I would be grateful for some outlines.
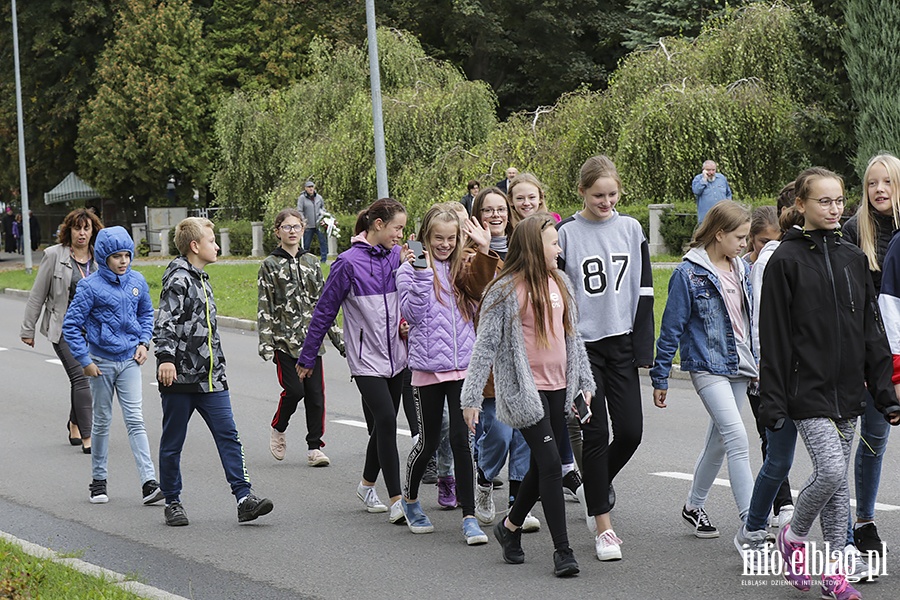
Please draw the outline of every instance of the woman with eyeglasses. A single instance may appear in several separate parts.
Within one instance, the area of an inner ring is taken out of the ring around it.
[[[304,399],[307,425],[307,465],[315,467],[329,466],[330,460],[321,450],[323,442],[325,404],[322,356],[325,351],[323,344],[319,349],[311,377],[300,380],[295,368],[315,306],[322,292],[324,281],[320,264],[314,255],[300,248],[306,223],[301,212],[293,208],[288,208],[279,212],[275,220],[275,234],[280,243],[260,266],[258,274],[258,320],[259,354],[265,361],[274,361],[282,391],[271,424],[270,451],[277,460],[284,460],[286,448],[285,430],[300,401]],[[332,324],[328,334],[333,344],[343,356],[345,351],[341,329]]]
[[[891,382],[892,359],[865,253],[842,239],[839,229],[844,206],[843,180],[833,172],[817,167],[803,171],[795,181],[795,209],[803,215],[804,224],[786,232],[767,265],[760,306],[761,385],[759,414],[767,429],[778,431],[791,419],[810,455],[813,471],[797,498],[792,521],[780,529],[776,542],[785,566],[783,575],[795,587],[806,592],[813,584],[810,568],[807,541],[815,519],[819,516],[824,540],[832,550],[821,576],[822,598],[860,599],[859,593],[847,582],[847,563],[841,552],[846,542],[850,505],[848,474],[855,419],[866,410],[865,389],[869,390],[881,415],[892,424],[900,423],[900,405]],[[884,265],[887,271],[891,254],[890,249]],[[886,276],[882,296],[888,290]]]

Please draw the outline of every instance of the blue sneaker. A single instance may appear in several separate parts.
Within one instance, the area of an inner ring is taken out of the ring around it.
[[[406,520],[408,526],[411,532],[417,534],[432,533],[434,528],[431,522],[422,510],[419,501],[408,503],[401,497],[401,504]]]
[[[473,517],[463,518],[462,529],[467,545],[479,545],[488,543],[488,537],[479,526],[476,518]]]

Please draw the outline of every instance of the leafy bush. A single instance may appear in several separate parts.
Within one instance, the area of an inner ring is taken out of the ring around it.
[[[216,221],[216,229],[219,231],[224,228],[229,229],[230,247],[230,251],[232,255],[239,256],[249,256],[252,251],[252,229],[251,222],[246,220],[232,220],[222,219]]]

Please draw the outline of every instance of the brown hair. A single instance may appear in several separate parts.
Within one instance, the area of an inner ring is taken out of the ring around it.
[[[760,206],[753,210],[751,218],[751,226],[749,235],[752,238],[760,234],[766,229],[770,227],[778,228],[779,226],[775,206]]]
[[[825,179],[829,178],[837,180],[840,184],[843,192],[844,183],[842,177],[830,170],[820,167],[811,167],[801,172],[795,180],[795,205],[797,201],[804,201],[808,199],[811,192],[811,186],[813,182],[819,179]]]
[[[777,197],[777,205],[779,212],[779,214],[785,210],[793,206],[795,202],[795,182],[791,181],[782,188]]]
[[[473,200],[472,215],[477,218],[480,225],[482,222],[482,211],[485,197],[491,194],[497,195],[504,199],[507,209],[507,225],[505,229],[505,234],[507,237],[511,235],[513,228],[510,220],[513,210],[505,193],[496,186],[489,186],[480,190]]]
[[[547,313],[550,306],[550,299],[548,279],[553,278],[559,288],[563,301],[563,321],[565,333],[573,336],[574,328],[573,318],[568,309],[568,289],[558,269],[549,269],[545,261],[542,235],[544,230],[557,224],[549,214],[536,214],[523,219],[510,235],[507,257],[501,270],[485,290],[485,294],[499,281],[506,279],[507,292],[498,302],[502,301],[510,294],[515,293],[515,281],[524,283],[534,316],[538,347],[549,347]]]
[[[606,177],[612,179],[616,182],[620,196],[623,188],[621,179],[613,162],[610,158],[605,155],[598,155],[589,158],[581,167],[577,186],[580,192],[582,192],[592,186],[598,179]]]
[[[730,233],[751,220],[750,212],[742,205],[730,200],[724,200],[715,204],[706,215],[703,221],[694,233],[693,237],[690,243],[691,248],[705,247],[714,242],[719,231]]]
[[[282,210],[275,216],[274,227],[277,230],[288,217],[294,217],[298,219],[304,227],[307,225],[306,221],[302,213],[298,209],[291,207]]]
[[[375,221],[379,219],[385,224],[391,221],[397,213],[406,213],[406,210],[402,204],[393,198],[381,198],[372,203],[369,207],[359,212],[355,226],[355,236],[367,230],[374,225]]]
[[[795,226],[802,227],[805,221],[805,219],[803,215],[795,205],[791,205],[783,210],[779,218],[779,226],[782,232],[782,234]]]
[[[89,241],[89,247],[93,248],[98,232],[104,227],[102,222],[92,209],[84,208],[79,208],[68,213],[60,226],[57,241],[64,246],[71,246],[71,230],[74,228],[79,228],[89,223],[91,224],[91,237]]]

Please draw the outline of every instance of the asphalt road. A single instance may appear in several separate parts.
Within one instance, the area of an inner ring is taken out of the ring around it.
[[[688,381],[674,381],[665,412],[654,408],[645,384],[645,441],[616,482],[618,500],[612,523],[624,542],[622,562],[597,562],[580,505],[567,502],[570,541],[582,568],[579,577],[561,581],[552,576],[552,547],[547,530],[524,536],[525,566],[505,565],[493,537],[487,546],[466,547],[459,529],[459,513],[438,511],[435,488],[425,485],[420,497],[437,530],[431,535],[412,535],[405,526],[390,525],[385,514],[367,514],[355,495],[366,444],[365,429],[334,421],[363,422],[359,395],[339,354],[329,346],[325,361],[327,406],[326,448],[333,466],[316,470],[305,465],[304,422],[299,411],[288,431],[287,460],[277,463],[268,452],[269,425],[279,391],[273,366],[258,359],[255,332],[222,331],[235,414],[255,491],[274,500],[275,511],[253,523],[241,526],[213,444],[201,418],[193,419],[183,457],[184,501],[191,523],[185,528],[165,527],[162,507],[144,507],[140,501],[140,485],[117,408],[111,439],[108,505],[89,504],[90,458],[68,444],[64,427],[68,412],[68,381],[45,337],[32,350],[17,339],[25,302],[0,294],[0,380],[3,416],[0,422],[0,530],[139,579],[167,591],[194,599],[397,598],[560,598],[599,596],[613,599],[788,598],[801,596],[775,577],[743,577],[741,561],[731,542],[739,522],[728,486],[715,486],[706,509],[723,536],[710,540],[696,540],[679,515],[708,418]],[[877,518],[881,535],[891,546],[886,577],[860,588],[866,599],[893,599],[900,595],[895,557],[900,551],[900,457],[894,440],[885,461]],[[144,365],[144,416],[155,460],[162,414],[152,366]],[[798,449],[793,482],[795,490],[811,471],[804,449]],[[407,435],[398,436],[402,457],[412,445]],[[759,467],[759,452],[751,452],[754,471]],[[748,429],[753,432],[750,411],[745,410]],[[505,489],[494,493],[500,505]]]

